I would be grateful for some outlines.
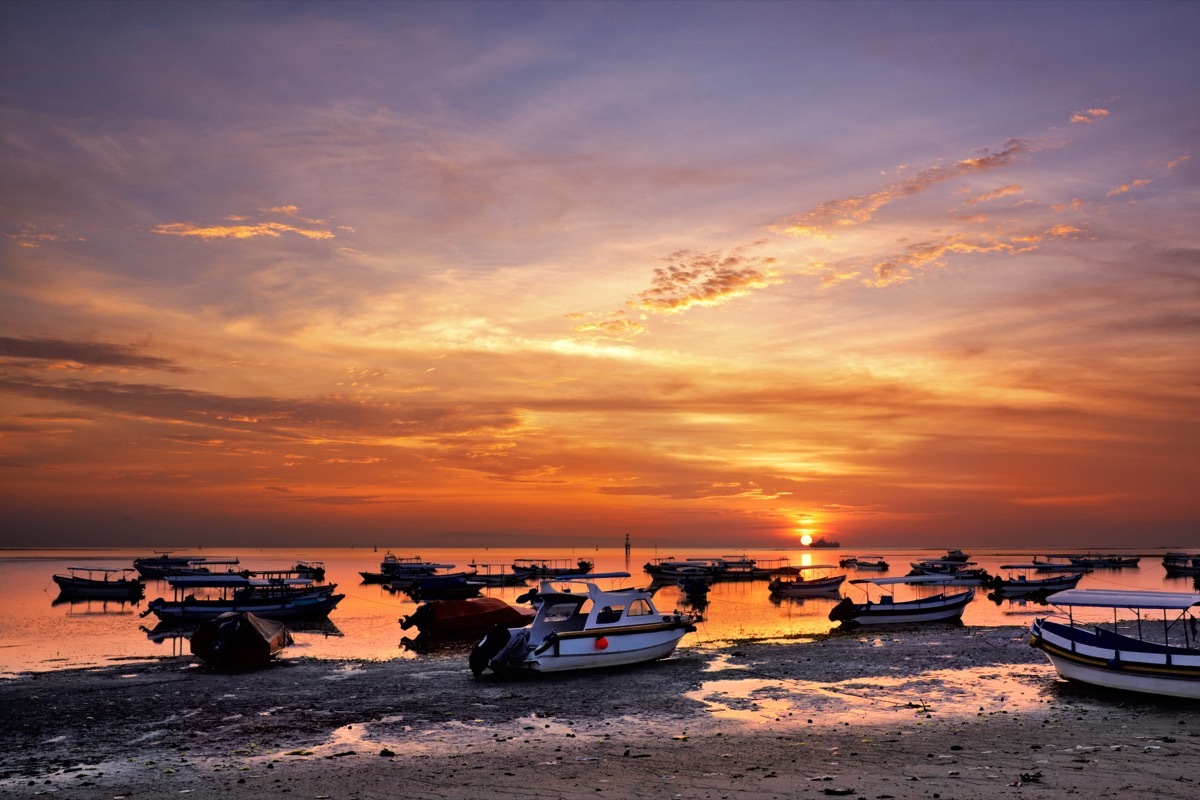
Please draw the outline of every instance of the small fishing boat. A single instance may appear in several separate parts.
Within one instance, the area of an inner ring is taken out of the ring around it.
[[[1162,563],[1168,577],[1182,577],[1193,576],[1200,577],[1200,555],[1180,553],[1166,553],[1162,559]]]
[[[1070,556],[1069,559],[1073,565],[1086,567],[1116,569],[1139,567],[1140,557],[1133,555],[1115,555],[1093,554],[1092,553],[1074,556]]]
[[[432,600],[460,600],[478,597],[485,585],[474,580],[475,573],[458,572],[454,573],[427,575],[414,580],[403,590],[416,602]],[[394,581],[390,586],[395,590],[398,584]]]
[[[632,588],[604,591],[594,581],[601,578],[628,578],[630,573],[621,572],[590,576],[570,576],[541,582],[535,596],[536,615],[528,627],[495,626],[473,649],[469,661],[473,673],[479,678],[488,668],[497,673],[532,671],[545,672],[576,670],[636,664],[664,658],[672,654],[684,635],[695,630],[691,617],[678,613],[662,613],[656,608],[650,590]]]
[[[191,651],[209,666],[222,671],[243,671],[263,668],[282,650],[294,643],[291,633],[282,622],[262,618],[248,612],[227,612],[200,624],[190,638]]]
[[[453,568],[454,565],[437,564],[423,560],[420,556],[399,557],[389,551],[382,560],[378,572],[370,572],[364,571],[359,573],[364,583],[399,584],[396,588],[405,588],[411,581],[423,576],[433,574],[440,570]]]
[[[126,568],[111,568],[88,566],[72,566],[67,568],[68,574],[54,574],[53,579],[60,589],[62,595],[67,598],[120,598],[135,600],[142,598],[144,594],[144,585],[136,578],[134,570]]]
[[[468,565],[475,574],[473,580],[488,586],[498,587],[513,586],[526,586],[527,579],[512,572],[511,564],[480,563],[473,562]]]
[[[1066,611],[1065,619],[1061,614],[1035,619],[1031,626],[1031,645],[1043,651],[1060,676],[1065,679],[1113,689],[1200,700],[1200,641],[1197,636],[1197,616],[1200,612],[1200,593],[1109,590],[1070,590],[1051,595],[1046,601]],[[1112,610],[1111,620],[1105,622],[1085,621],[1095,609]],[[1122,610],[1134,613],[1135,620],[1120,624],[1117,617]],[[1161,613],[1161,625],[1150,625],[1148,612]]]
[[[951,585],[981,585],[992,577],[985,569],[976,567],[976,562],[939,559],[933,559],[916,562],[910,562],[910,576],[927,575],[940,575],[952,578]]]
[[[575,560],[563,558],[564,559],[515,559],[511,566],[512,573],[523,580],[536,579],[572,575],[580,575],[590,573],[594,567],[594,562],[585,558]]]
[[[1038,564],[1017,564],[1003,565],[999,568],[1008,572],[1008,578],[995,576],[985,585],[993,591],[988,596],[994,600],[998,599],[1044,595],[1075,588],[1084,575],[1080,573],[1066,573],[1041,577],[1031,577],[1031,573],[1038,571]]]
[[[940,560],[945,561],[963,563],[969,561],[969,555],[960,549],[949,549],[945,555]]]
[[[299,577],[306,578],[319,582],[325,580],[326,571],[324,563],[320,561],[299,560],[293,569]]]
[[[269,619],[286,620],[326,617],[346,595],[335,593],[336,584],[317,586],[307,579],[280,579],[268,580],[230,574],[222,575],[175,576],[167,579],[174,592],[174,600],[157,598],[149,603],[143,616],[152,613],[165,621],[200,621],[214,618],[224,613],[247,611]]]
[[[891,567],[882,556],[856,556],[852,558],[852,566],[859,571],[886,571]]]
[[[839,568],[834,565],[812,565],[793,568],[796,572],[791,576],[775,575],[768,584],[769,593],[773,596],[798,598],[837,595],[842,584],[846,579],[846,575],[834,572]]]
[[[1058,572],[1078,572],[1084,574],[1092,572],[1092,567],[1074,563],[1072,559],[1080,558],[1080,556],[1056,554],[1040,556],[1034,556],[1032,562],[1035,566],[1037,571]]]
[[[850,629],[860,626],[911,624],[960,620],[967,604],[973,600],[975,592],[973,587],[957,593],[942,592],[935,595],[897,601],[892,593],[897,585],[927,584],[944,587],[948,582],[947,577],[930,575],[864,579],[856,579],[848,582],[863,589],[866,594],[866,601],[857,603],[847,596],[829,612],[829,620],[841,623],[841,628]],[[871,601],[871,587],[881,590],[877,600]]]
[[[188,555],[178,556],[166,551],[160,551],[154,556],[134,558],[133,566],[143,578],[154,580],[164,579],[172,575],[193,574],[204,574],[212,572],[210,567],[216,565],[231,566],[240,563],[236,558]]]
[[[533,609],[514,606],[497,598],[475,598],[459,600],[435,600],[422,603],[413,613],[402,618],[399,623],[404,631],[416,626],[419,635],[429,638],[476,638],[498,624],[506,628],[526,626],[534,617]]]

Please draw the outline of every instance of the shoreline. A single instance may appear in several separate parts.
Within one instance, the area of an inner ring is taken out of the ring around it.
[[[829,634],[791,643],[745,641],[680,649],[671,659],[626,669],[475,681],[457,654],[372,662],[286,658],[268,670],[239,674],[210,673],[188,656],[78,670],[26,674],[0,683],[10,745],[0,757],[0,797],[131,798],[187,792],[191,800],[278,792],[310,797],[382,799],[404,788],[442,799],[519,794],[535,797],[657,797],[666,792],[692,797],[737,798],[840,795],[871,798],[992,797],[1079,792],[1104,797],[1142,790],[1180,799],[1194,796],[1200,750],[1200,704],[1102,692],[1060,681],[1044,657],[1025,643],[1025,628],[932,628]]]

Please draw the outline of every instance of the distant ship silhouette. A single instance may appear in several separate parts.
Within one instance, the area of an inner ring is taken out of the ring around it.
[[[814,548],[837,548],[841,547],[840,542],[828,540],[822,537],[818,537],[810,543],[809,547]]]

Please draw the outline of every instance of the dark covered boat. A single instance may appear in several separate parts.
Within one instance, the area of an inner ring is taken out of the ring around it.
[[[282,622],[261,618],[249,612],[228,612],[200,624],[190,639],[191,652],[200,658],[209,666],[222,671],[241,671],[259,669],[268,665],[273,657],[294,642],[290,632]]]
[[[534,614],[532,610],[513,606],[497,598],[475,598],[458,600],[434,600],[423,603],[412,614],[400,619],[402,629],[407,630],[415,626],[424,638],[471,638],[481,635],[497,624],[509,628],[522,627],[532,621]]]

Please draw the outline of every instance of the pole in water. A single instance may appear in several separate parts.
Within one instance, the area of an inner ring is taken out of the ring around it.
[[[631,547],[630,538],[628,533],[626,533],[625,538],[625,546],[624,544],[626,558],[630,555]]]

